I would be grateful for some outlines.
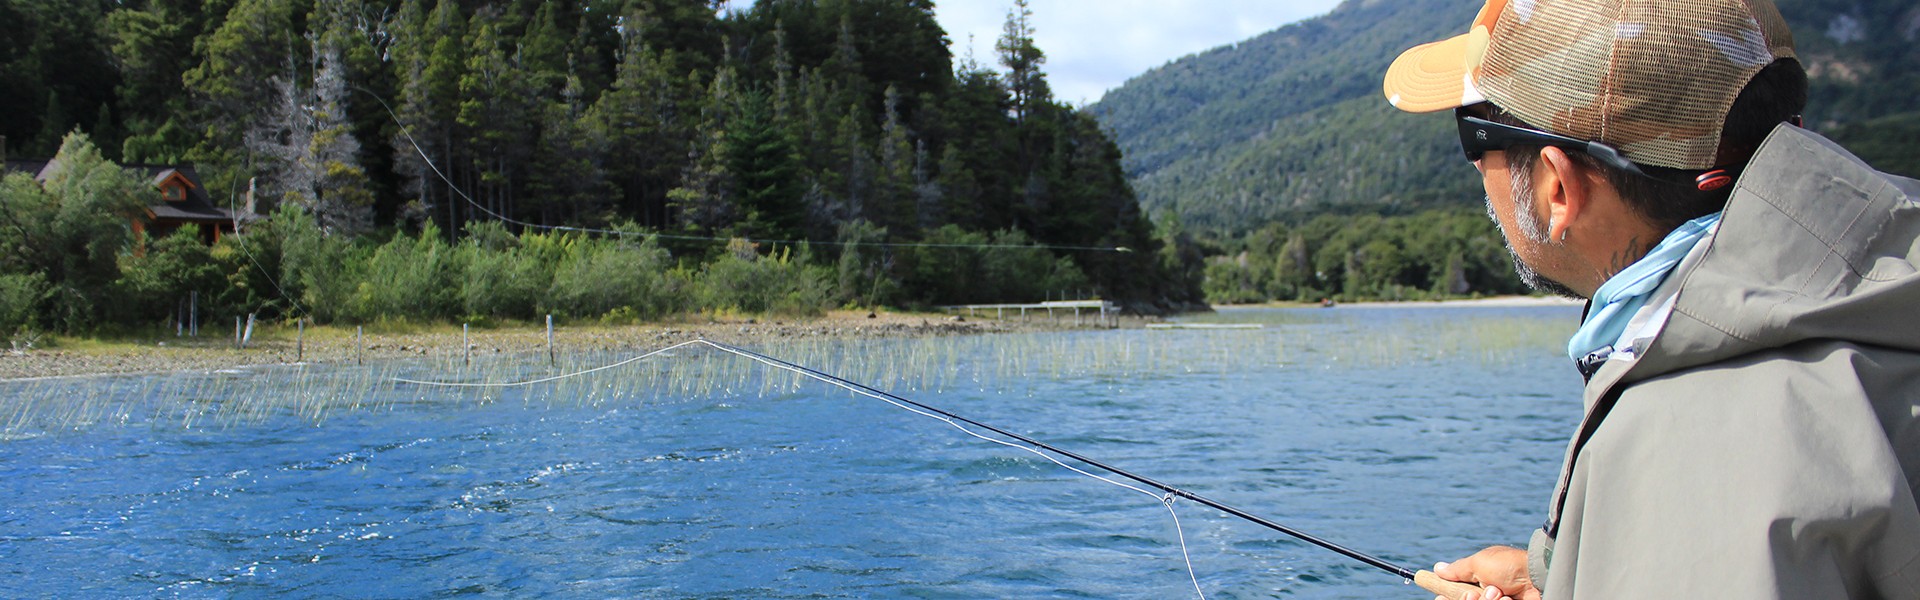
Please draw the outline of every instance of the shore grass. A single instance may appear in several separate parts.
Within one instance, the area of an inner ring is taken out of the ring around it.
[[[237,346],[231,327],[202,328],[200,337],[177,337],[171,332],[120,332],[94,337],[58,337],[27,351],[0,352],[0,381],[54,377],[220,370],[246,366],[368,362],[408,358],[463,360],[468,356],[547,354],[549,350],[544,323],[491,322],[472,325],[465,334],[458,323],[381,322],[360,326],[310,326],[301,331],[296,325],[258,323],[246,348]],[[552,353],[567,354],[644,349],[701,338],[740,343],[780,339],[894,337],[974,334],[1074,327],[1074,320],[960,319],[938,313],[835,311],[816,318],[757,317],[734,315],[690,315],[668,321],[636,324],[577,323],[556,324]]]

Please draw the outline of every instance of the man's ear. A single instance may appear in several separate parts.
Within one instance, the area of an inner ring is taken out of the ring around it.
[[[1564,240],[1589,207],[1591,186],[1579,164],[1562,149],[1555,147],[1543,147],[1534,166],[1534,190],[1538,200],[1546,202],[1550,228],[1548,232],[1552,239]]]

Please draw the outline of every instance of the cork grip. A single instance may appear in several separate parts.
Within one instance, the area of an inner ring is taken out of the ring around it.
[[[1419,586],[1448,600],[1473,600],[1481,597],[1485,590],[1474,585],[1446,580],[1427,570],[1417,571],[1414,581]]]

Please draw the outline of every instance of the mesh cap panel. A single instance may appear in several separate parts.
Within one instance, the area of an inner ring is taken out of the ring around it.
[[[1486,98],[1529,124],[1575,138],[1601,141],[1622,150],[1628,158],[1640,164],[1683,169],[1705,169],[1715,166],[1723,122],[1735,99],[1753,76],[1776,59],[1794,57],[1791,36],[1776,8],[1767,0],[1513,0],[1506,6],[1494,28],[1476,83]]]

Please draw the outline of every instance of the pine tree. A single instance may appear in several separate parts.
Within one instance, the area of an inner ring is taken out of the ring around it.
[[[753,239],[796,240],[805,237],[802,228],[804,219],[803,190],[797,151],[785,125],[775,115],[765,92],[754,91],[740,94],[737,107],[723,142],[725,149],[723,154],[733,178],[737,204],[742,212],[738,233]]]
[[[679,186],[668,193],[669,205],[677,222],[692,231],[709,234],[726,232],[743,219],[744,208],[734,201],[738,189],[732,159],[728,154],[735,146],[729,141],[741,101],[741,92],[735,86],[735,71],[724,67],[715,75],[706,103],[704,117],[691,146],[691,159]]]
[[[603,154],[609,181],[621,191],[620,214],[651,227],[669,226],[668,192],[680,186],[680,179],[689,162],[689,151],[701,113],[697,81],[676,60],[677,53],[658,51],[635,30],[627,31],[615,81],[593,107],[591,120],[595,144]]]
[[[1013,108],[1016,121],[1023,125],[1052,99],[1050,87],[1043,70],[1046,58],[1044,53],[1034,42],[1035,31],[1032,25],[1032,13],[1027,0],[1016,0],[1003,27],[1003,36],[995,43],[1001,64],[1007,69],[1006,82],[1013,99]]]
[[[399,100],[395,109],[401,126],[389,137],[395,169],[402,177],[402,189],[411,199],[402,212],[423,218],[444,219],[443,231],[456,232],[468,211],[465,201],[458,199],[443,177],[452,177],[451,169],[462,163],[455,144],[460,80],[464,71],[463,48],[466,20],[460,16],[458,0],[439,0],[430,13],[426,8],[426,0],[406,0],[397,16],[393,32],[392,58],[398,78]]]
[[[606,200],[612,193],[602,170],[596,163],[597,154],[590,133],[591,121],[580,79],[569,71],[559,100],[545,103],[538,141],[533,150],[528,175],[527,192],[532,205],[525,208],[537,215],[536,222],[544,224],[584,223],[608,208]]]
[[[889,87],[886,92],[885,113],[877,148],[872,199],[867,207],[866,218],[897,235],[912,237],[918,223],[918,186],[919,159],[914,140],[900,113],[900,95],[897,88]]]
[[[208,126],[208,140],[216,145],[243,138],[242,131],[257,122],[263,108],[272,106],[280,92],[270,78],[261,74],[282,72],[289,62],[295,65],[308,65],[308,44],[299,37],[305,23],[296,20],[301,13],[294,0],[238,0],[215,31],[194,41],[194,53],[201,58],[199,65],[184,74],[185,84],[203,100],[203,120]]]
[[[466,191],[479,203],[487,219],[515,218],[515,191],[526,165],[528,150],[534,144],[537,119],[535,105],[540,93],[526,70],[508,52],[508,42],[492,22],[497,17],[484,10],[475,14],[470,24],[469,59],[459,85],[461,97],[457,121],[466,132],[470,169],[477,179]]]

